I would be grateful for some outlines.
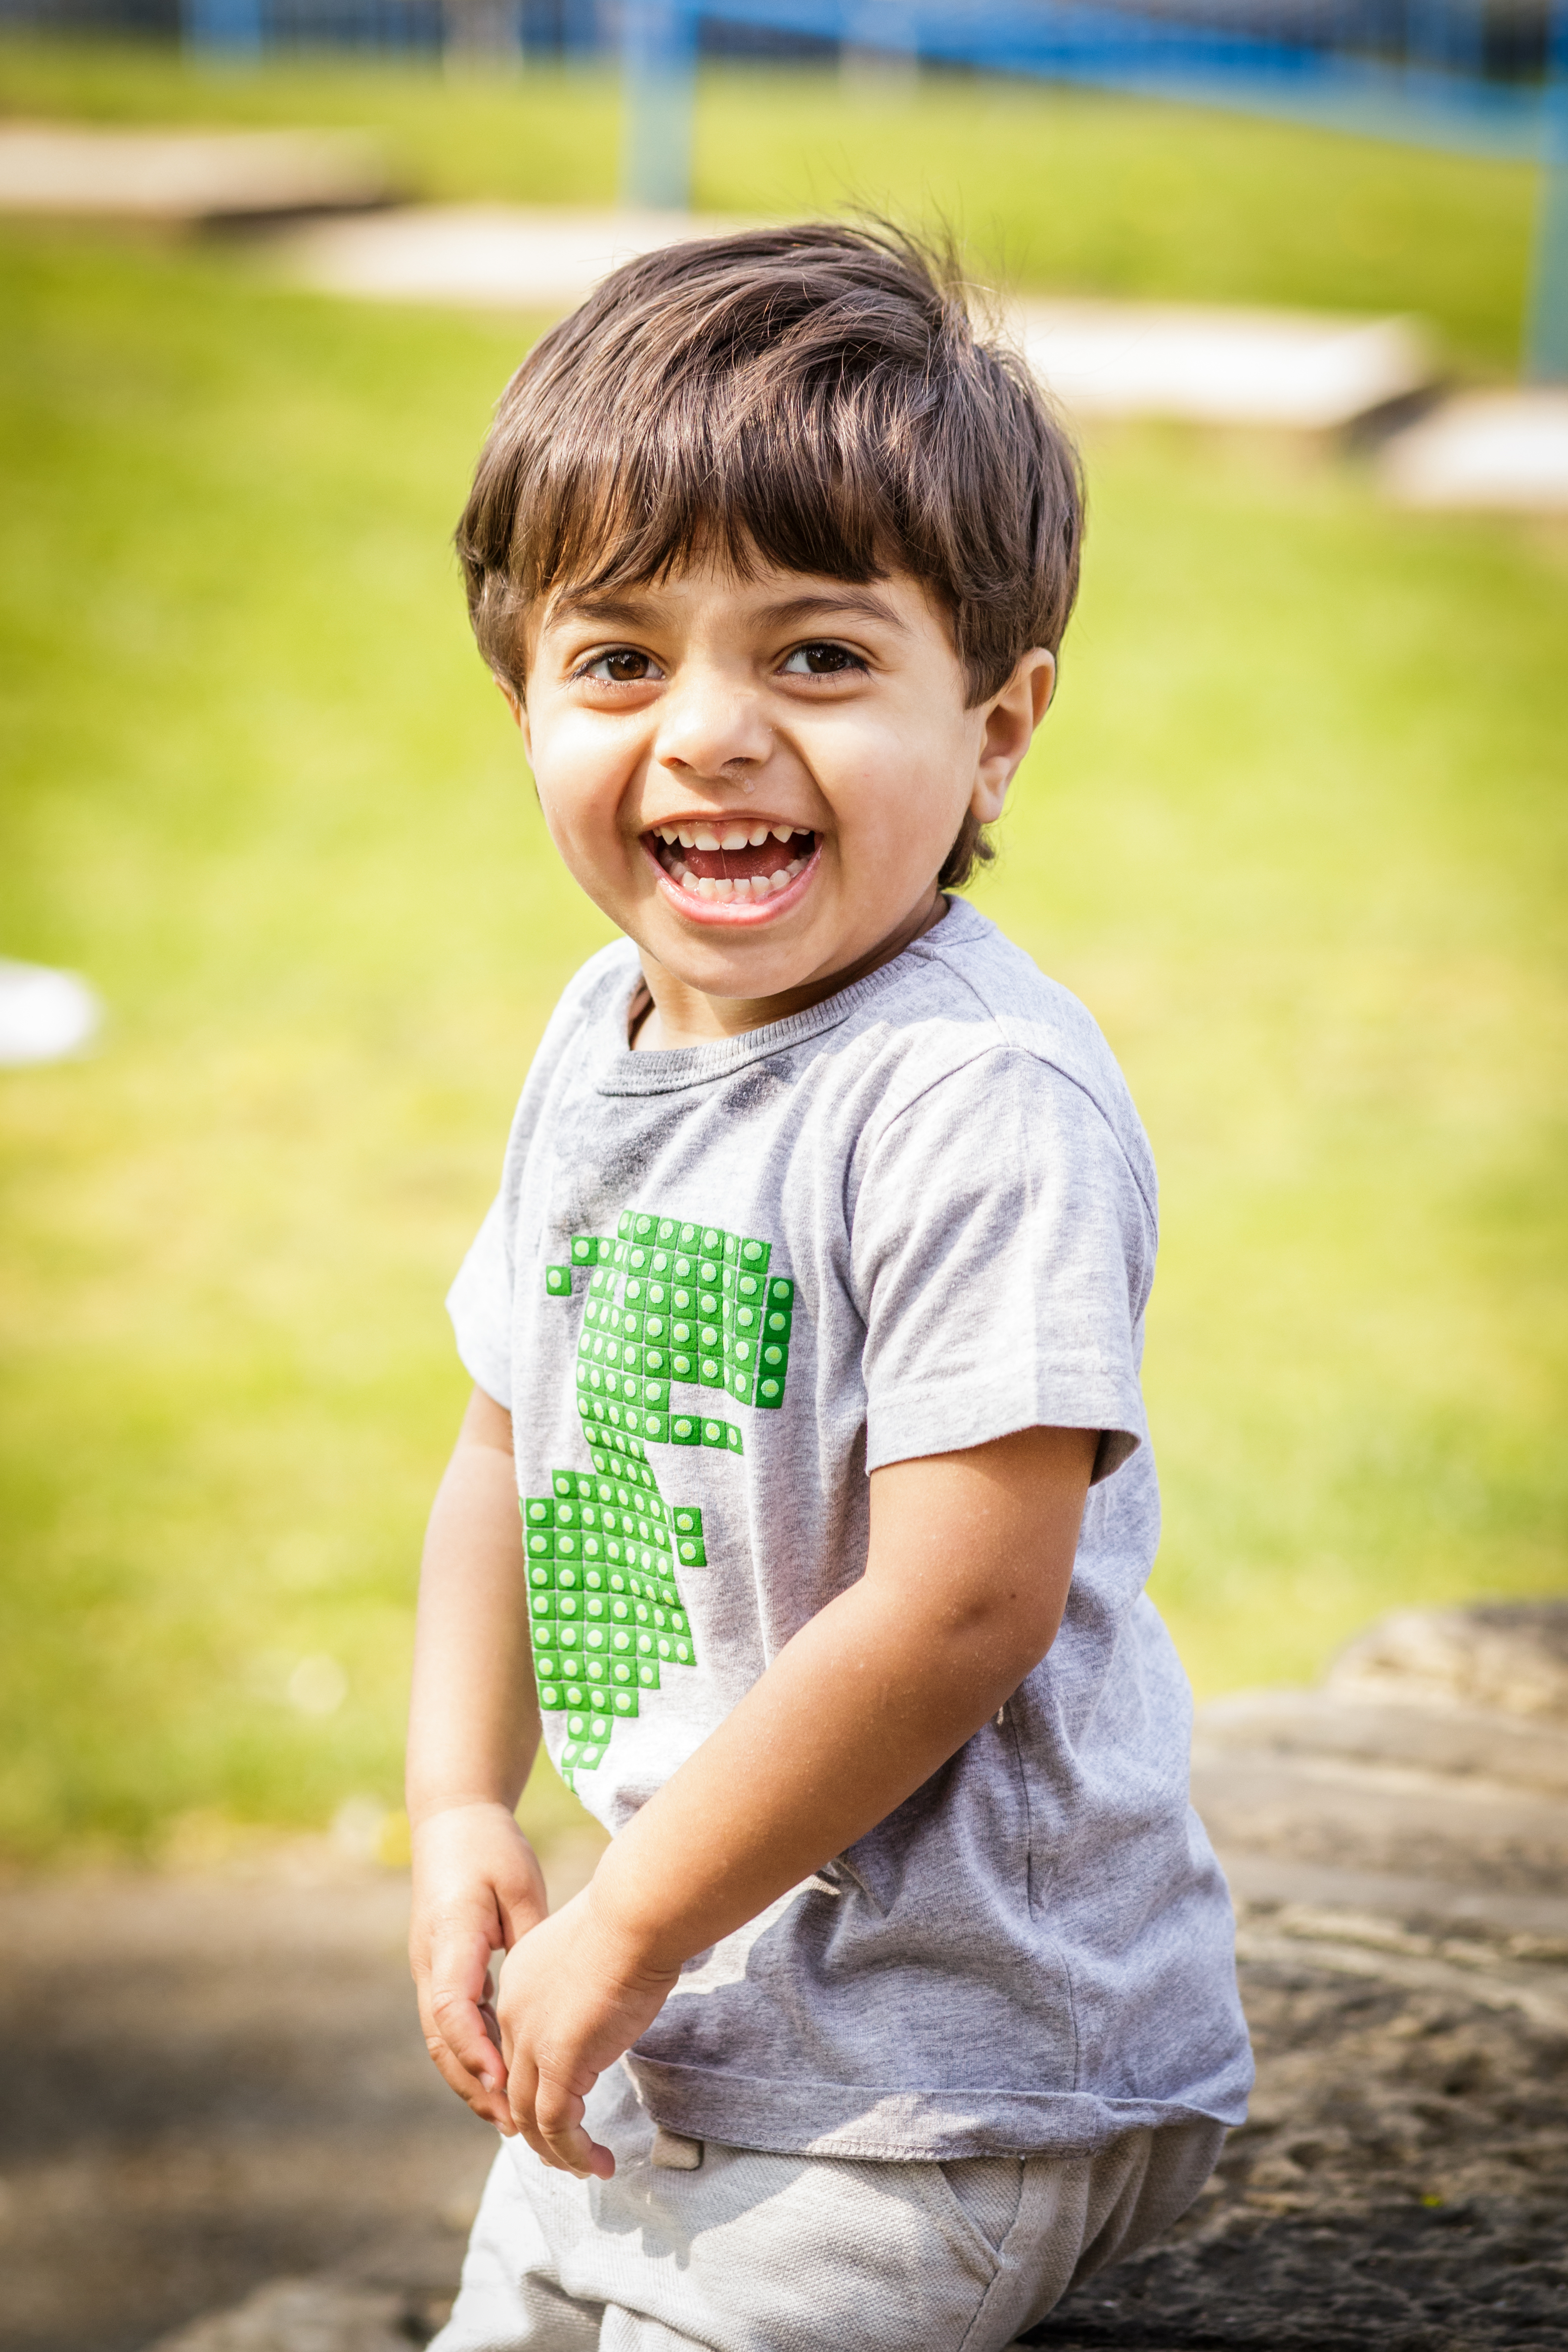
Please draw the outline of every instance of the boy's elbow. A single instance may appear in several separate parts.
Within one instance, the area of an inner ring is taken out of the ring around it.
[[[1020,1588],[1016,1591],[972,1595],[948,1620],[946,1643],[955,1665],[964,1661],[974,1671],[1015,1689],[1048,1653],[1058,1633],[1065,1609],[1067,1588],[1065,1580],[1059,1591]]]

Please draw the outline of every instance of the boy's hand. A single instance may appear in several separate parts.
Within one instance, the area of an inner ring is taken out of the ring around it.
[[[510,2117],[530,2146],[548,2167],[608,2179],[616,2168],[612,2152],[592,2139],[583,2125],[585,2098],[599,2075],[629,2049],[652,2022],[679,1978],[679,1969],[654,1966],[614,1928],[592,1885],[512,1948],[501,1969],[496,2003],[508,2067]]]
[[[537,1858],[504,1804],[475,1802],[453,1806],[423,1819],[414,1829],[410,1960],[427,2049],[442,2077],[480,2116],[509,2135],[514,2127],[506,2096],[505,2072],[488,1997],[488,1970],[493,1950],[511,1950],[547,1914],[545,1890]]]

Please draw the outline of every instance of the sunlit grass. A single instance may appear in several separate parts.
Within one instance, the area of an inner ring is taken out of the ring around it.
[[[353,1791],[394,1802],[420,1524],[464,1395],[439,1301],[492,1185],[514,1093],[556,990],[605,929],[554,863],[504,718],[468,643],[447,535],[490,403],[526,339],[521,325],[324,302],[259,288],[220,254],[16,229],[0,240],[0,383],[8,513],[0,599],[5,770],[0,950],[85,969],[111,1007],[102,1050],[78,1066],[3,1075],[5,1382],[0,1847],[20,1854],[155,1843],[182,1814],[318,1824]],[[1169,1513],[1157,1590],[1203,1688],[1313,1674],[1342,1636],[1395,1602],[1563,1584],[1563,820],[1568,541],[1531,526],[1401,516],[1352,467],[1279,446],[1131,429],[1091,443],[1091,560],[1059,698],[980,900],[1098,1011],[1130,1073],[1162,1162],[1167,1229],[1147,1370]],[[337,1712],[302,1715],[288,1693],[300,1659],[326,1655],[348,1675]]]
[[[1423,314],[1462,364],[1510,371],[1517,366],[1538,174],[1528,165],[1399,146],[1220,113],[985,77],[931,76],[881,96],[832,74],[769,68],[705,70],[695,141],[695,201],[709,212],[779,215],[856,205],[952,226],[979,271],[1026,287]],[[371,68],[346,61],[270,64],[265,72],[195,69],[168,48],[0,40],[0,111],[133,121],[337,125],[376,131],[410,193],[442,198],[496,196],[531,202],[607,204],[616,194],[620,101],[615,73],[600,66],[447,74],[427,62]]]

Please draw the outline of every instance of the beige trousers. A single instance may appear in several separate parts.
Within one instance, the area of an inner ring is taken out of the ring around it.
[[[1223,2126],[1202,2122],[1130,2132],[1092,2157],[881,2162],[774,2156],[702,2143],[696,2168],[677,2168],[668,2159],[695,2157],[700,2144],[658,2137],[619,2065],[600,2081],[590,2103],[589,2127],[617,2157],[613,2181],[586,2183],[544,2168],[519,2138],[500,2148],[475,2226],[452,2318],[428,2352],[1002,2352],[1084,2278],[1157,2236],[1189,2206],[1208,2177],[1226,2136]]]

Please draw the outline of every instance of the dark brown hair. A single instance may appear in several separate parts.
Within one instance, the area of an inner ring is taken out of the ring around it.
[[[955,262],[891,228],[827,223],[755,231],[669,247],[626,264],[535,346],[503,393],[457,534],[474,634],[489,666],[521,694],[524,687],[526,619],[561,585],[596,591],[655,580],[688,561],[715,552],[743,578],[761,562],[861,583],[901,569],[921,582],[947,611],[973,705],[999,690],[1030,646],[1058,647],[1077,594],[1083,509],[1078,457],[1023,359],[1001,344],[975,337]],[[969,814],[939,877],[953,887],[993,853]]]

